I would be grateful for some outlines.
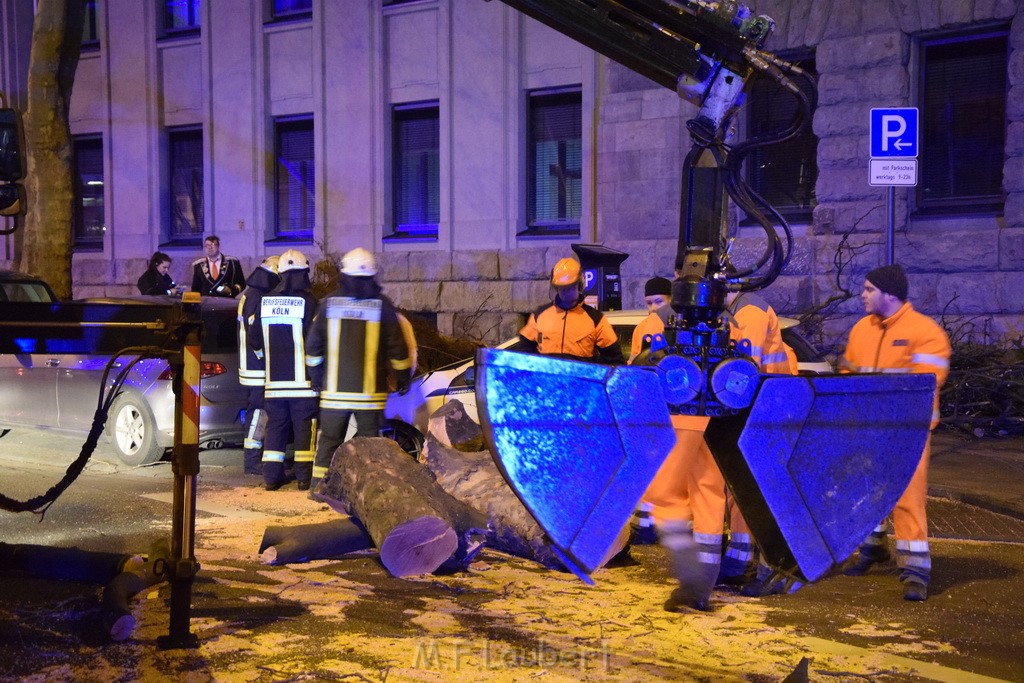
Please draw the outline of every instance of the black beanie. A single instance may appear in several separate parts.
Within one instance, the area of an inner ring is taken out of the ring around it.
[[[908,282],[906,274],[902,267],[898,265],[884,265],[868,272],[864,279],[870,282],[882,292],[893,295],[902,301],[906,301],[908,294]]]
[[[661,277],[654,277],[646,282],[644,294],[645,297],[659,294],[664,295],[671,295],[672,283],[668,279]]]

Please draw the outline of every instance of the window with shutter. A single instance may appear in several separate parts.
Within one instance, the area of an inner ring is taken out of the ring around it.
[[[919,183],[917,187],[917,207],[924,212],[945,213],[963,211],[1001,211],[1003,202],[1002,177],[1005,152],[1008,52],[1008,30],[1000,29],[975,34],[934,37],[921,40],[920,46],[919,101],[921,124]]]
[[[418,237],[437,238],[440,215],[440,167],[439,156],[440,134],[438,104],[432,103],[394,106],[393,113],[392,181],[393,237]]]
[[[314,135],[313,119],[309,117],[281,119],[275,121],[275,237],[307,240],[312,239],[315,220],[315,190]]]
[[[527,234],[578,235],[582,201],[582,99],[580,90],[540,91],[528,95],[528,138],[526,187],[527,191]]]

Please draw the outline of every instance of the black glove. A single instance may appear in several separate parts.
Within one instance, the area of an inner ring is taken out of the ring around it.
[[[402,371],[396,371],[396,385],[398,393],[404,395],[409,390],[411,383],[411,373],[407,370]]]

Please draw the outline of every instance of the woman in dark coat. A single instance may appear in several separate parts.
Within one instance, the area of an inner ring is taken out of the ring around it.
[[[150,259],[148,269],[138,280],[137,286],[141,294],[148,295],[160,295],[177,294],[178,288],[168,272],[172,261],[171,257],[164,253],[157,250]]]

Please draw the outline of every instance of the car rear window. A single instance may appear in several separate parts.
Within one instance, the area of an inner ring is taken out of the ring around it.
[[[4,282],[0,284],[0,295],[3,301],[12,302],[41,302],[48,303],[54,300],[48,288],[43,283],[29,282]]]

